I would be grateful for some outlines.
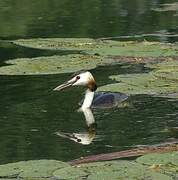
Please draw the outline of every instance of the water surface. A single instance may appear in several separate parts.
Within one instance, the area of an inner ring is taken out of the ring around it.
[[[65,161],[87,155],[118,151],[144,145],[150,145],[172,140],[177,139],[177,132],[171,128],[178,126],[178,106],[176,100],[158,97],[153,97],[144,95],[130,96],[127,102],[127,106],[111,109],[94,110],[93,113],[97,124],[96,135],[92,143],[86,146],[57,136],[54,132],[61,131],[71,133],[78,133],[87,131],[84,114],[77,112],[78,104],[82,97],[84,90],[83,88],[72,88],[62,92],[53,92],[52,89],[59,84],[67,80],[70,74],[60,74],[58,75],[32,76],[0,76],[0,99],[0,147],[1,151],[0,156],[0,164],[15,161],[33,159],[56,159]],[[172,3],[172,0],[154,0],[150,1],[144,0],[109,0],[111,1],[99,0],[86,1],[52,0],[25,1],[19,0],[14,1],[4,0],[0,0],[0,39],[10,39],[44,37],[91,37],[95,38],[104,37],[127,36],[139,34],[156,33],[168,33],[177,34],[178,21],[174,11],[166,12],[156,12],[151,9],[159,7],[163,3]],[[29,49],[15,46],[9,43],[0,42],[0,65],[5,65],[4,61],[8,59],[28,57],[49,56],[55,54],[65,54],[69,52],[61,51],[50,51]],[[95,68],[92,72],[96,78],[98,86],[111,83],[108,75],[130,73],[146,72],[150,70],[140,65],[125,66],[121,64],[120,65],[106,66]],[[156,40],[168,42],[176,42],[178,37],[165,37],[161,36],[156,38]],[[153,37],[147,39],[155,40]]]
[[[1,150],[0,159],[1,163],[20,160],[45,158],[50,159],[69,160],[91,154],[95,154],[123,150],[142,145],[148,145],[168,141],[177,137],[177,133],[169,129],[173,127],[177,126],[177,120],[178,106],[176,101],[170,99],[147,96],[143,95],[133,96],[129,97],[127,106],[119,108],[94,110],[93,112],[97,125],[96,132],[96,136],[91,144],[86,146],[73,142],[73,141],[56,136],[55,131],[61,131],[71,133],[78,133],[86,131],[86,125],[84,115],[76,110],[79,108],[78,103],[82,97],[84,88],[72,88],[62,92],[52,92],[53,87],[64,81],[68,78],[69,74],[63,74],[61,75],[39,76],[1,76],[1,86],[0,93],[1,97],[0,106],[0,120],[1,126],[0,135],[0,144]],[[99,85],[106,84],[108,80],[100,77],[109,67],[101,67],[93,71]],[[110,67],[115,72],[122,72],[122,65]],[[142,68],[135,67],[135,72]],[[125,74],[128,71],[124,70]]]

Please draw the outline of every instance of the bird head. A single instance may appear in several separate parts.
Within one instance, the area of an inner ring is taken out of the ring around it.
[[[95,80],[92,74],[88,71],[84,72],[83,72],[75,74],[71,79],[64,83],[60,85],[53,89],[53,90],[58,91],[59,91],[71,86],[85,86],[92,91],[95,91],[97,88]]]

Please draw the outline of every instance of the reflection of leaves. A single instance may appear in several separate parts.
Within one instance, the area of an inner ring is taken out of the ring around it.
[[[79,50],[84,51],[90,54],[95,54],[107,56],[111,55],[112,56],[132,56],[136,57],[141,56],[145,57],[146,56],[156,56],[154,57],[163,56],[172,56],[177,54],[177,47],[173,45],[164,44],[156,42],[136,42],[128,41],[130,42],[125,42],[106,40],[98,40],[83,38],[55,38],[53,39],[30,39],[24,40],[26,39],[16,40],[12,42],[16,44],[27,47],[42,49],[49,49],[54,50],[58,49],[69,50]]]
[[[161,4],[161,7],[159,8],[152,9],[155,11],[178,11],[178,2],[175,2],[171,3]]]
[[[171,3],[161,4],[161,7],[153,9],[153,11],[163,12],[168,11],[176,11],[175,16],[178,16],[178,2],[175,2]]]

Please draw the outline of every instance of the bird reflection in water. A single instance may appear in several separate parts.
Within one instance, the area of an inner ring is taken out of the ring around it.
[[[94,117],[92,112],[90,108],[84,108],[86,109],[82,109],[81,112],[83,112],[85,117],[87,128],[85,132],[73,133],[67,133],[59,131],[55,133],[57,135],[63,138],[66,138],[71,140],[77,143],[84,144],[82,145],[87,145],[91,144],[91,143],[95,137],[96,133],[96,125]]]
[[[78,74],[73,75],[71,79],[53,89],[56,91],[60,91],[69,87],[74,86],[84,86],[87,88],[84,99],[82,102],[80,110],[83,112],[86,120],[87,127],[88,127],[86,132],[82,133],[69,133],[57,132],[56,134],[61,137],[67,138],[74,141],[78,143],[85,144],[85,145],[90,144],[93,140],[95,136],[96,133],[94,123],[95,125],[95,122],[94,117],[90,108],[109,108],[116,107],[127,99],[128,97],[127,95],[122,93],[102,92],[95,93],[95,92],[97,88],[96,82],[92,74],[88,71],[82,72],[84,71],[80,72],[76,73]]]

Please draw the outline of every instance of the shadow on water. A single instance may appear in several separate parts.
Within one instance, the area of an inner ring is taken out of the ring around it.
[[[20,47],[22,46],[17,46],[12,43],[5,41],[0,41],[0,63],[1,63],[0,65],[4,65],[3,61],[10,59],[21,58],[32,58],[44,56],[60,55],[64,55],[71,54],[79,53],[81,51],[73,51],[67,50],[69,51],[59,50],[43,50],[30,48]]]
[[[57,159],[65,161],[92,154],[96,154],[117,151],[127,149],[134,146],[153,144],[163,142],[177,137],[177,133],[171,130],[172,127],[177,127],[177,118],[178,110],[177,101],[165,98],[161,98],[142,95],[129,97],[128,101],[128,105],[119,108],[98,110],[96,108],[93,112],[97,124],[96,135],[94,139],[95,131],[92,130],[91,143],[85,146],[80,143],[76,143],[68,139],[57,136],[55,132],[60,131],[64,135],[76,133],[75,135],[83,133],[88,136],[91,132],[86,130],[85,116],[81,113],[77,113],[78,103],[81,100],[84,88],[73,88],[60,92],[53,92],[52,89],[62,82],[69,78],[69,74],[58,74],[60,75],[38,76],[1,76],[0,87],[1,85],[0,94],[1,98],[0,105],[0,122],[1,126],[0,137],[0,144],[1,150],[0,159],[1,163],[5,163],[15,161],[33,159]],[[93,71],[98,83],[101,84],[109,83],[107,77],[110,73],[107,74],[108,66],[95,68]],[[111,73],[122,72],[122,65],[118,65],[110,69]],[[139,72],[137,66],[135,72]],[[127,68],[123,71],[127,74]],[[128,72],[131,72],[128,67]]]

